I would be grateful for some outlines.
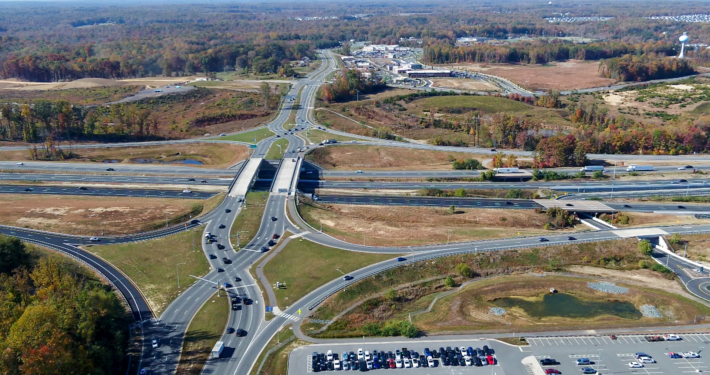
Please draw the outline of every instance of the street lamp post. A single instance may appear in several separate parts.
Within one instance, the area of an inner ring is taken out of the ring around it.
[[[101,236],[105,235],[104,234],[102,225],[102,221],[100,219],[99,221],[101,233]]]
[[[183,265],[187,263],[184,262],[182,263],[177,263],[176,266],[176,272],[178,288],[179,290],[180,288],[179,276],[178,267],[179,265]]]
[[[447,246],[449,243],[451,230],[449,228],[447,231]]]

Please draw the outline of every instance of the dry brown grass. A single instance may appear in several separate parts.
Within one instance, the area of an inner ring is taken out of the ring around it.
[[[417,316],[414,321],[422,330],[436,332],[490,329],[513,331],[557,330],[582,326],[586,328],[606,327],[642,326],[692,323],[695,316],[708,314],[710,309],[693,301],[664,291],[634,287],[630,285],[616,284],[629,287],[629,293],[613,295],[596,291],[587,287],[587,282],[597,280],[584,278],[557,276],[537,277],[526,275],[490,279],[471,284],[462,291],[443,298],[437,303],[430,313]],[[660,319],[647,318],[633,319],[626,319],[610,315],[602,315],[591,318],[576,318],[554,317],[532,318],[519,308],[510,308],[505,315],[499,317],[487,314],[494,299],[513,296],[525,298],[537,298],[548,291],[552,286],[561,292],[575,295],[586,300],[631,302],[637,307],[646,304],[655,305],[665,316]]]
[[[450,214],[448,208],[347,205],[325,205],[313,206],[303,203],[299,208],[302,215],[314,228],[319,229],[322,223],[324,232],[344,241],[354,243],[363,243],[363,237],[367,244],[376,244],[380,246],[405,246],[443,243],[447,241],[458,242],[494,238],[503,238],[517,235],[528,236],[550,233],[542,228],[547,221],[546,215],[532,210],[492,209],[457,209],[463,213]]]
[[[0,224],[69,234],[100,235],[102,226],[105,234],[125,234],[154,229],[165,223],[165,213],[169,220],[195,212],[210,209],[225,196],[222,194],[204,201],[181,199],[114,197],[95,197],[48,195],[1,194],[0,199]],[[203,206],[197,211],[196,206]]]
[[[351,145],[315,149],[307,155],[307,160],[312,161],[327,169],[354,170],[451,170],[452,166],[449,157],[461,160],[472,158],[481,161],[486,157],[480,155],[464,153],[422,150],[401,148],[397,147]]]
[[[598,77],[598,62],[588,62],[576,60],[570,60],[565,62],[559,62],[545,66],[537,65],[488,64],[453,64],[455,68],[477,71],[505,78],[526,88],[536,90],[570,90],[611,85],[616,80]]]
[[[706,262],[710,259],[710,234],[697,234],[695,235],[685,235],[681,237],[684,243],[679,245],[672,245],[679,255],[685,255],[685,244],[687,244],[687,257],[692,260]]]
[[[432,79],[433,87],[439,87],[450,88],[460,90],[485,91],[495,92],[496,91],[501,91],[498,87],[485,81],[470,79],[465,79],[461,78],[457,79],[454,78],[450,79]]]
[[[87,149],[75,149],[71,151],[79,156],[65,161],[88,162],[103,162],[109,160],[117,160],[121,163],[138,163],[138,159],[151,159],[156,162],[167,163],[176,163],[181,160],[188,159],[199,160],[203,165],[187,164],[178,164],[185,166],[213,168],[227,168],[247,158],[248,150],[246,146],[228,144],[194,143],[192,144],[179,144],[158,146]],[[25,161],[31,160],[29,151],[22,150],[20,151],[0,151],[0,160]]]
[[[691,215],[673,215],[649,213],[636,213],[638,212],[630,213],[626,212],[623,214],[629,216],[631,220],[629,225],[618,225],[621,227],[643,227],[657,225],[697,225],[710,223],[710,219],[697,219]]]

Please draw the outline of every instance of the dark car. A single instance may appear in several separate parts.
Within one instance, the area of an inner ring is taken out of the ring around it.
[[[558,370],[553,368],[547,368],[549,369],[545,369],[545,374],[560,374],[562,373]]]
[[[497,150],[494,148],[489,151],[493,152],[496,152]]]
[[[115,169],[111,168],[107,168],[106,171],[115,171]]]
[[[597,370],[594,369],[589,367],[584,367],[586,368],[582,368],[581,370],[583,374],[597,374]]]
[[[549,240],[543,237],[540,237],[539,240],[539,242],[548,242]]]
[[[87,188],[82,186],[83,187],[79,187],[80,190],[89,190]]]
[[[679,179],[678,182],[681,183],[687,183],[688,181],[684,179]]]
[[[235,332],[235,329],[231,327],[229,327],[226,332],[228,333],[226,334],[230,334]]]
[[[273,246],[277,243],[273,240],[270,240],[268,243],[269,246]]]
[[[273,234],[272,239],[274,239],[274,240],[279,238],[280,236],[277,234]]]
[[[261,252],[265,252],[269,250],[269,248],[265,246],[264,245],[261,249]]]
[[[29,192],[33,191],[32,188],[25,188],[24,190],[25,192]]]
[[[242,278],[236,277],[234,279],[235,282],[240,282],[243,280],[241,279]]]
[[[687,207],[680,205],[678,205],[677,208],[680,209],[684,209]]]
[[[540,359],[540,364],[544,366],[556,365],[558,364],[557,361],[551,358]]]
[[[189,223],[194,224],[199,224],[199,220],[198,219],[194,219]]]
[[[222,259],[225,264],[230,264],[232,263],[231,260],[225,257],[223,258]]]
[[[227,209],[229,208],[225,209],[225,213],[230,213],[231,211],[231,209]]]
[[[487,356],[492,354],[492,353],[488,346],[486,345],[485,344],[482,348],[483,353]]]
[[[577,239],[576,238],[571,236],[569,236],[568,239],[569,241],[573,241]]]
[[[218,228],[220,229],[224,229],[225,227],[225,225],[224,224],[220,224]]]
[[[226,249],[225,248],[225,246],[221,244],[217,244],[217,248],[220,250]]]
[[[237,338],[238,337],[246,336],[247,332],[245,330],[241,329],[237,329],[236,334]]]
[[[625,204],[624,203],[623,208],[631,208],[631,206],[627,204]]]
[[[566,203],[566,206],[569,207],[573,207],[573,204],[570,203]]]
[[[280,138],[280,135],[276,135],[277,138]]]
[[[277,221],[277,218],[275,217],[271,217],[271,221]]]
[[[218,274],[220,272],[224,272],[224,269],[220,268],[217,268]]]
[[[397,260],[399,262],[406,261],[406,258],[402,257],[398,257]]]
[[[212,254],[210,254],[209,257],[211,259],[215,259],[217,258],[216,255]]]
[[[481,360],[480,357],[476,356],[475,355],[472,359],[474,366],[478,366],[479,367],[483,365]]]
[[[343,280],[348,281],[353,279],[353,277],[349,275],[345,275],[344,277],[343,275]]]
[[[509,201],[507,201],[506,200],[505,205],[513,205],[513,203]]]
[[[194,178],[190,178],[190,179],[187,180],[189,181],[195,181],[195,179]]]

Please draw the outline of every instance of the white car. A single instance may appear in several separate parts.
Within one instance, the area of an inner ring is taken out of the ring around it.
[[[368,361],[372,360],[372,359],[371,355],[369,351],[365,351],[364,353],[364,357],[366,361]]]
[[[464,358],[466,366],[472,366],[472,361],[470,356],[468,356],[464,357]]]
[[[656,362],[653,358],[647,357],[641,357],[637,360],[641,363],[656,363]]]
[[[328,350],[326,354],[326,357],[328,361],[332,361],[333,359],[333,354],[332,350]]]
[[[427,363],[429,368],[434,367],[435,363],[433,358],[432,356],[428,356],[427,359]]]
[[[16,163],[16,165],[24,165],[24,163],[23,162],[20,162]]]
[[[666,341],[680,341],[681,339],[681,337],[675,334],[667,334],[663,336]]]
[[[465,356],[467,352],[467,348],[465,347],[459,347],[461,354]]]
[[[368,370],[372,370],[373,368],[373,362],[371,361],[367,361],[366,364]]]
[[[89,241],[95,242],[99,241],[99,238],[97,237],[91,237],[90,236]]]
[[[409,358],[404,358],[404,368],[411,368],[412,366],[411,362]]]
[[[152,348],[158,348],[159,344],[157,339],[153,339],[152,342]]]
[[[637,362],[631,362],[627,365],[631,368],[643,368],[643,365],[641,363]]]
[[[358,361],[359,360],[363,360],[364,358],[364,353],[362,348],[359,348],[357,352]]]
[[[334,359],[333,364],[335,370],[339,370],[341,369],[341,365],[339,360],[335,360]]]
[[[192,192],[188,189],[185,189],[181,192],[186,193],[190,193]]]
[[[396,368],[402,368],[403,366],[402,360],[401,359],[397,359],[395,360]]]
[[[420,367],[419,360],[417,358],[413,358],[412,360],[412,364],[413,368],[418,368]]]
[[[694,352],[685,352],[681,355],[685,358],[700,358],[700,356],[698,353]]]

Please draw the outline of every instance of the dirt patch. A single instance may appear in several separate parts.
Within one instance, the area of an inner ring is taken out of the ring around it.
[[[546,215],[530,210],[470,209],[457,209],[455,214],[451,214],[449,208],[348,205],[324,205],[314,206],[302,204],[299,208],[302,215],[312,226],[319,229],[322,223],[324,232],[347,242],[373,244],[380,246],[409,246],[450,242],[458,242],[494,238],[510,237],[515,235],[526,236],[550,233],[542,228],[547,222]],[[586,230],[581,225],[578,230]],[[577,230],[570,228],[569,232]]]
[[[315,163],[327,169],[352,170],[452,170],[452,164],[451,159],[465,160],[471,158],[483,161],[487,156],[474,154],[451,152],[409,149],[396,147],[376,146],[366,146],[354,145],[352,146],[341,146],[315,149],[306,156],[307,160]]]
[[[79,196],[31,195],[1,194],[0,199],[0,224],[69,234],[88,235],[100,235],[102,230],[104,235],[133,233],[141,231],[156,229],[165,224],[166,218],[171,221],[191,214],[196,217],[211,200],[221,199],[221,195],[202,202],[179,199],[112,197],[83,197]]]
[[[432,87],[440,87],[456,89],[460,90],[483,91],[500,91],[500,89],[492,84],[486,81],[469,79],[432,79]]]
[[[612,85],[616,80],[598,77],[598,62],[591,62],[575,60],[568,61],[544,66],[538,65],[487,64],[455,64],[454,68],[481,72],[505,78],[528,89],[535,90],[569,90]]]

